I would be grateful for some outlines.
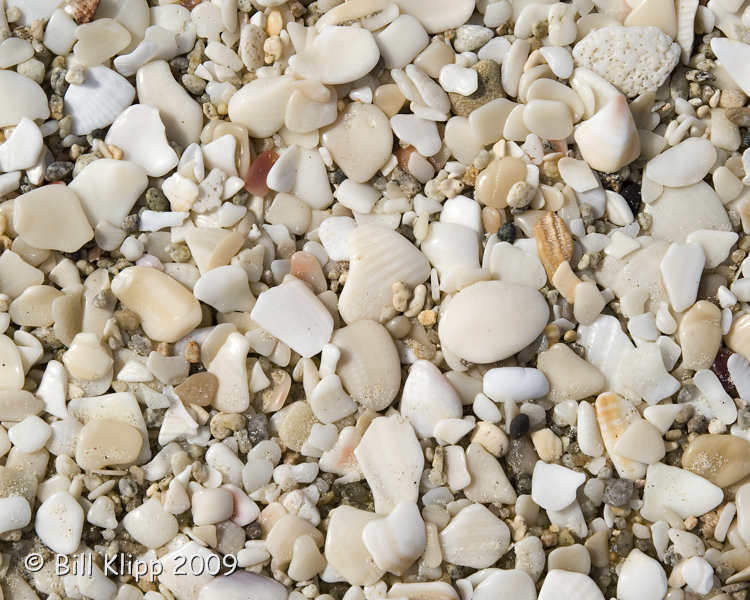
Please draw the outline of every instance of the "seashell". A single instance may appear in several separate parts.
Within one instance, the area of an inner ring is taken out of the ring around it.
[[[650,521],[667,520],[669,511],[673,511],[683,519],[693,516],[698,517],[713,509],[721,503],[724,497],[722,489],[701,476],[683,469],[659,463],[648,466],[641,510],[641,516]]]
[[[489,567],[502,557],[508,549],[510,541],[510,533],[507,525],[483,505],[474,503],[469,505],[462,509],[440,533],[440,541],[445,561],[455,564],[470,567],[476,569],[481,569]]]
[[[72,116],[72,132],[76,135],[86,135],[97,129],[108,127],[127,108],[131,105],[135,96],[136,90],[126,79],[116,72],[104,66],[98,65],[87,69],[85,79],[82,84],[73,84],[68,87],[64,97],[65,113]]]
[[[641,418],[637,411],[630,401],[612,392],[606,392],[598,396],[595,403],[596,415],[604,445],[620,477],[635,480],[643,477],[646,472],[646,465],[623,457],[614,452],[614,447],[618,440],[633,422]]]
[[[694,41],[695,29],[695,20],[697,11],[699,4],[699,0],[677,0],[676,4],[677,20],[677,34],[675,40],[681,47],[681,60],[683,64],[687,64],[691,55]]]
[[[94,15],[99,4],[99,0],[67,0],[63,9],[66,13],[72,17],[77,23],[81,24],[90,22]]]
[[[616,25],[593,30],[574,46],[573,57],[578,65],[590,69],[611,83],[630,98],[646,92],[655,91],[666,79],[679,60],[680,48],[670,37],[656,27],[623,27]]]
[[[418,360],[411,367],[403,389],[400,407],[400,412],[412,425],[420,438],[431,438],[434,434],[435,426],[439,420],[449,418],[460,418],[463,414],[461,402],[455,390],[434,364],[425,360]]]
[[[362,530],[362,541],[372,556],[378,568],[401,576],[424,552],[426,543],[425,525],[417,505],[409,502],[400,502],[386,518],[370,521]]]
[[[398,393],[401,382],[398,353],[391,337],[385,327],[372,320],[361,320],[335,331],[331,341],[341,352],[336,371],[349,395],[358,403],[369,410],[380,411],[389,406]]]
[[[0,70],[0,127],[13,126],[18,124],[23,117],[33,120],[38,119],[46,119],[50,114],[48,104],[43,90],[36,82],[29,78],[10,70]],[[132,94],[129,103],[133,99]]]
[[[625,356],[634,350],[634,346],[628,337],[623,331],[619,321],[614,317],[607,315],[601,315],[590,325],[579,327],[579,342],[586,350],[586,359],[597,368],[606,377],[609,388],[616,390],[620,387],[616,376],[617,367]]]
[[[419,483],[424,465],[424,456],[412,426],[399,414],[388,417],[378,417],[372,421],[354,452],[363,474],[372,491],[376,512],[382,514],[389,513],[401,501],[417,502]]]
[[[363,225],[353,231],[349,239],[350,257],[350,271],[338,303],[340,313],[346,324],[365,319],[380,320],[385,309],[392,306],[392,285],[399,281],[410,287],[414,287],[426,280],[430,273],[430,265],[425,256],[404,237],[393,231],[378,225]]]
[[[536,240],[537,251],[550,281],[561,263],[572,259],[574,248],[572,236],[565,222],[555,213],[547,210],[537,222],[534,228],[534,236]]]
[[[571,571],[556,569],[552,569],[547,573],[538,596],[538,600],[604,600],[604,596],[598,586],[591,578],[584,574]]]
[[[532,476],[532,498],[536,504],[546,510],[561,511],[575,502],[577,489],[587,480],[585,473],[573,470],[558,464],[549,464],[539,459],[535,465]]]
[[[619,94],[611,100],[593,115],[577,127],[574,136],[576,142],[583,158],[594,169],[607,173],[611,173],[617,171],[637,158],[641,151],[640,138],[624,95]]]

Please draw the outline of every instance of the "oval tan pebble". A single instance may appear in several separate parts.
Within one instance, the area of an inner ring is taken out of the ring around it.
[[[296,452],[300,452],[311,431],[312,427],[317,421],[308,403],[299,401],[289,405],[285,410],[279,428],[279,436],[285,445]]]
[[[383,325],[371,320],[361,320],[336,331],[331,341],[341,352],[336,371],[340,378],[345,389],[356,402],[371,410],[379,411],[390,405],[398,392],[400,385],[400,364],[396,348],[390,335]]]
[[[687,311],[680,322],[678,330],[678,337],[682,351],[683,367],[694,370],[708,369],[712,365],[721,344],[721,310],[711,302],[704,300],[700,300]]]
[[[175,388],[175,392],[183,402],[203,406],[207,406],[211,404],[215,398],[218,387],[218,378],[213,373],[207,372],[200,372],[190,376]]]
[[[523,160],[513,157],[506,157],[493,160],[476,178],[475,199],[483,205],[501,209],[508,205],[506,199],[510,189],[516,182],[526,180],[526,165]]]
[[[439,325],[439,336],[444,347],[464,360],[477,363],[487,363],[505,359],[527,346],[541,333],[548,321],[549,309],[546,301],[542,295],[531,287],[514,285],[496,281],[485,281],[473,284],[458,292],[449,303]]]
[[[84,470],[95,470],[111,465],[124,465],[134,462],[140,453],[143,441],[140,433],[136,428],[121,421],[110,419],[95,419],[87,423],[81,430],[76,450],[76,461]]]
[[[165,273],[154,268],[135,266],[124,269],[112,280],[111,289],[124,306],[137,314],[146,335],[156,341],[174,342],[197,327],[203,317],[199,302],[187,288]]]
[[[750,442],[742,438],[732,435],[706,434],[697,437],[685,447],[682,457],[682,467],[705,478],[722,488],[732,485],[750,474]]]

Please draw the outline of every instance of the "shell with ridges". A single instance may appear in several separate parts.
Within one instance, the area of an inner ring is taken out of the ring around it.
[[[640,419],[639,414],[630,401],[612,392],[606,392],[599,395],[595,403],[597,420],[605,447],[620,477],[635,480],[643,477],[646,472],[646,465],[623,457],[614,452],[614,447],[617,441],[632,423]]]

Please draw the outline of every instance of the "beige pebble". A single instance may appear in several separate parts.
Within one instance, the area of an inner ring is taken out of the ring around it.
[[[279,564],[287,564],[292,559],[295,539],[304,535],[310,536],[315,542],[318,547],[322,546],[324,539],[323,535],[308,521],[296,515],[286,514],[277,519],[271,527],[266,539],[266,549]]]
[[[303,445],[309,435],[313,425],[316,421],[310,406],[307,402],[299,401],[288,406],[285,410],[282,421],[279,426],[279,435],[284,444],[289,448],[297,452],[301,451]]]
[[[587,281],[581,283],[576,287],[574,308],[574,315],[577,321],[584,325],[588,325],[594,322],[604,308],[606,304],[605,300],[595,283]]]
[[[569,303],[573,304],[575,300],[575,292],[576,288],[581,281],[574,272],[568,260],[564,260],[556,269],[551,281],[555,287]]]
[[[683,316],[680,322],[677,334],[682,350],[683,367],[695,370],[708,369],[713,363],[722,341],[721,328],[721,310],[714,304],[705,300],[700,300],[693,305]]]
[[[228,490],[221,488],[203,488],[193,493],[191,500],[191,504],[193,519],[194,523],[199,526],[204,525],[212,525],[227,520],[232,516],[233,510],[233,496]]]
[[[548,570],[557,569],[562,569],[568,571],[575,571],[585,574],[589,573],[591,566],[591,558],[589,552],[586,547],[580,544],[575,544],[565,547],[559,547],[553,550],[548,556]]]
[[[54,300],[63,295],[61,291],[51,286],[45,285],[35,285],[28,288],[11,303],[9,311],[11,320],[18,325],[33,327],[47,327],[53,323],[53,316],[52,305]]]
[[[479,444],[488,452],[496,457],[502,456],[507,452],[509,445],[509,441],[505,432],[494,424],[485,421],[481,421],[476,424],[470,442]]]
[[[124,269],[112,280],[111,289],[125,307],[137,314],[146,335],[157,341],[175,342],[196,327],[202,319],[200,304],[188,289],[171,277],[163,272],[153,268],[135,266]]]
[[[604,375],[594,366],[579,356],[565,344],[559,343],[539,354],[537,362],[537,368],[544,373],[550,385],[549,399],[556,403],[572,400],[577,401],[598,394],[603,388],[605,384]]]
[[[377,582],[385,572],[376,566],[362,540],[362,531],[369,522],[380,517],[375,513],[357,509],[351,506],[340,506],[331,511],[329,524],[326,537],[325,556],[330,566],[342,575],[351,585],[371,585]]]
[[[547,428],[533,432],[530,436],[535,449],[540,459],[546,462],[551,462],[559,459],[562,455],[562,443],[559,437]]]
[[[298,536],[294,543],[292,554],[292,558],[287,571],[290,577],[296,581],[304,581],[312,579],[314,576],[323,571],[326,565],[325,559],[321,553],[315,540],[309,535]]]
[[[183,402],[200,406],[209,406],[213,401],[216,396],[218,388],[218,378],[213,373],[207,372],[200,372],[190,376],[175,388],[175,392]]]
[[[379,86],[375,91],[373,101],[376,106],[380,108],[388,118],[398,113],[406,100],[396,84],[391,83]]]
[[[37,248],[55,250],[66,252],[75,252],[94,237],[94,232],[75,193],[64,184],[54,184],[37,188],[18,197],[14,200],[13,227],[25,242]]]
[[[741,314],[734,317],[729,333],[724,338],[726,345],[732,350],[741,354],[747,359],[750,357],[750,314]]]
[[[143,441],[140,433],[136,428],[121,421],[110,419],[94,419],[85,424],[79,435],[78,443],[76,449],[76,462],[85,470],[95,470],[112,465],[126,465],[135,461],[140,453]]]
[[[127,513],[122,521],[122,525],[135,541],[149,548],[157,548],[164,545],[178,533],[178,523],[175,517],[167,512],[156,497],[152,497],[139,506]]]
[[[685,447],[682,457],[682,467],[704,477],[713,483],[723,488],[731,485],[742,479],[750,473],[750,443],[744,439],[733,435],[705,434],[697,437]]]

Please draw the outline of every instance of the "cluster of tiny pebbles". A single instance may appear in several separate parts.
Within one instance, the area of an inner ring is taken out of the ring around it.
[[[733,0],[0,0],[0,600],[644,600],[747,600],[750,577],[750,5]]]

